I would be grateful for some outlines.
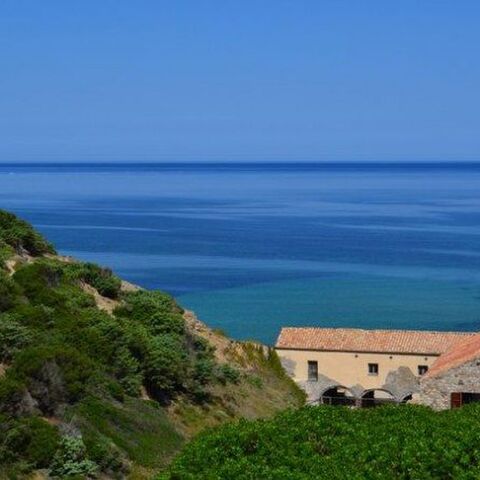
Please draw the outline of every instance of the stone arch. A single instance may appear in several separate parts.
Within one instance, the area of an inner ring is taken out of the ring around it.
[[[401,403],[404,404],[412,400],[414,392],[407,392],[409,393],[402,394],[402,396],[398,399],[400,404]]]
[[[384,388],[376,388],[372,389],[368,389],[363,392],[361,396],[361,406],[364,408],[377,406],[388,403],[397,403],[395,396],[391,391]]]
[[[338,405],[343,405],[352,406],[356,404],[356,398],[354,394],[351,389],[342,385],[337,384],[333,384],[323,389],[320,395],[319,400],[319,404]]]

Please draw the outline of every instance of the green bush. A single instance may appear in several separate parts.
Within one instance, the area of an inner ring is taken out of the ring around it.
[[[49,306],[53,308],[59,308],[64,306],[66,298],[59,293],[57,289],[61,284],[63,273],[59,266],[49,261],[39,261],[32,264],[27,264],[18,269],[12,278],[16,284],[22,288],[25,295],[33,304]]]
[[[24,303],[17,306],[12,313],[16,321],[21,324],[28,327],[30,331],[35,332],[51,329],[55,324],[55,322],[58,317],[57,311],[54,308],[43,305],[33,305],[28,303]]]
[[[126,316],[132,320],[149,326],[154,330],[162,322],[161,317],[163,314],[164,318],[171,317],[183,323],[182,315],[182,311],[171,296],[162,292],[156,291],[150,291],[141,290],[127,294],[125,298],[126,305],[118,309],[117,313],[122,316]]]
[[[232,383],[237,384],[240,380],[240,372],[236,369],[232,367],[228,364],[223,364],[218,367],[217,375],[217,379],[223,384]]]
[[[12,360],[14,354],[29,344],[32,339],[32,335],[29,329],[14,319],[17,317],[6,314],[0,315],[0,362],[8,362]]]
[[[11,247],[18,251],[25,250],[33,256],[40,255],[47,253],[56,253],[51,244],[46,241],[39,233],[35,231],[31,225],[12,214],[0,209],[0,240]]]
[[[38,400],[40,407],[49,414],[58,404],[64,401],[72,403],[81,399],[87,390],[88,384],[95,372],[95,366],[92,360],[73,348],[64,346],[39,346],[26,348],[16,356],[14,364],[11,368],[11,374],[25,382],[32,395],[36,397],[34,390],[38,390]],[[45,388],[50,395],[44,396]]]
[[[209,383],[213,380],[215,367],[216,365],[214,360],[210,358],[201,358],[194,362],[193,369],[193,379],[201,385],[205,385]]]
[[[4,419],[0,419],[0,464],[6,464],[22,461],[25,467],[34,468],[47,468],[49,465],[58,447],[59,441],[59,435],[56,428],[45,421],[37,417],[27,417],[15,421]]]
[[[14,307],[19,302],[20,298],[21,290],[12,279],[8,277],[6,273],[0,270],[0,313],[8,310]]]
[[[256,388],[260,389],[263,388],[264,384],[261,378],[255,375],[251,375],[251,374],[246,376],[246,380],[248,383]]]
[[[149,319],[148,325],[153,335],[163,334],[167,333],[172,334],[183,335],[185,332],[185,326],[184,321],[181,315],[175,313],[162,311],[158,311],[153,314]]]
[[[166,401],[176,392],[182,389],[186,376],[188,366],[188,362],[185,347],[182,343],[181,338],[176,335],[164,335],[155,337],[150,341],[145,362],[146,380],[150,391],[161,401]]]
[[[5,268],[5,263],[13,254],[14,256],[14,249],[5,242],[0,238],[0,268]]]
[[[21,449],[27,461],[35,468],[47,468],[58,446],[60,437],[56,428],[48,423],[44,420],[37,417],[28,417],[21,420],[20,424],[24,429],[25,439],[25,443]]]
[[[102,472],[106,472],[108,474],[114,474],[112,478],[124,478],[124,475],[114,475],[120,472],[125,474],[128,469],[128,462],[125,457],[125,456],[115,444],[107,437],[95,432],[95,434],[89,433],[83,438],[90,460],[95,463]]]
[[[160,478],[167,480],[237,479],[338,480],[347,478],[388,480],[397,479],[437,480],[442,479],[475,479],[480,477],[480,405],[476,404],[461,409],[437,413],[424,407],[406,406],[387,406],[374,409],[349,409],[345,407],[306,407],[296,411],[287,411],[269,420],[235,422],[199,435],[192,443],[188,444],[173,464],[169,472]]]
[[[53,459],[50,469],[50,475],[54,478],[61,478],[78,477],[83,478],[94,475],[97,471],[98,467],[94,462],[87,458],[87,452],[81,436],[66,436],[61,439],[60,447]]]
[[[128,348],[122,345],[116,351],[113,367],[115,377],[118,379],[120,384],[128,395],[137,396],[143,383],[143,376],[140,370],[140,363],[132,355]]]
[[[167,402],[179,392],[187,392],[196,401],[204,401],[207,397],[205,386],[214,379],[215,365],[212,348],[206,340],[187,333],[181,310],[172,297],[161,292],[138,291],[125,295],[125,303],[114,312],[120,319],[128,340],[129,351],[134,355],[143,371],[146,385],[151,394],[161,402]]]
[[[8,414],[13,418],[24,414],[22,404],[24,400],[26,392],[26,387],[24,383],[11,377],[9,374],[0,378],[0,412]]]
[[[64,265],[64,270],[69,278],[83,281],[94,288],[103,296],[114,299],[118,297],[121,287],[121,280],[113,274],[110,269],[99,267],[98,265],[91,263],[72,263]]]

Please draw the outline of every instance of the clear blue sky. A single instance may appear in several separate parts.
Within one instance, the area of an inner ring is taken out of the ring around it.
[[[227,160],[480,160],[480,1],[404,0],[396,2],[383,0],[293,0],[193,1],[141,0],[1,0],[0,11],[0,161]]]

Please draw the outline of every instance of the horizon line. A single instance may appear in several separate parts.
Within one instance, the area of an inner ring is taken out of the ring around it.
[[[480,157],[476,159],[449,160],[445,159],[411,160],[406,159],[384,160],[297,160],[287,160],[282,159],[274,160],[266,159],[250,160],[246,159],[240,160],[219,160],[215,159],[197,160],[134,160],[122,159],[100,160],[12,160],[6,161],[0,160],[0,165],[12,166],[19,165],[105,165],[112,164],[163,165],[186,164],[219,164],[224,165],[263,164],[270,164],[329,165],[345,164],[349,165],[362,164],[382,165],[383,164],[415,164],[419,165],[438,164],[475,164],[480,163]]]

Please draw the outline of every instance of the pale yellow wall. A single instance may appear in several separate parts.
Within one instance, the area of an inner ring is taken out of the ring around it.
[[[415,376],[418,372],[418,365],[428,365],[430,368],[438,356],[389,354],[378,353],[307,351],[278,349],[277,352],[288,372],[296,382],[308,381],[308,360],[318,361],[318,375],[324,375],[334,380],[345,387],[350,387],[356,385],[362,385],[365,389],[380,388],[385,382],[388,372],[401,367],[409,367]],[[379,372],[377,376],[368,375],[368,363],[379,363]]]

